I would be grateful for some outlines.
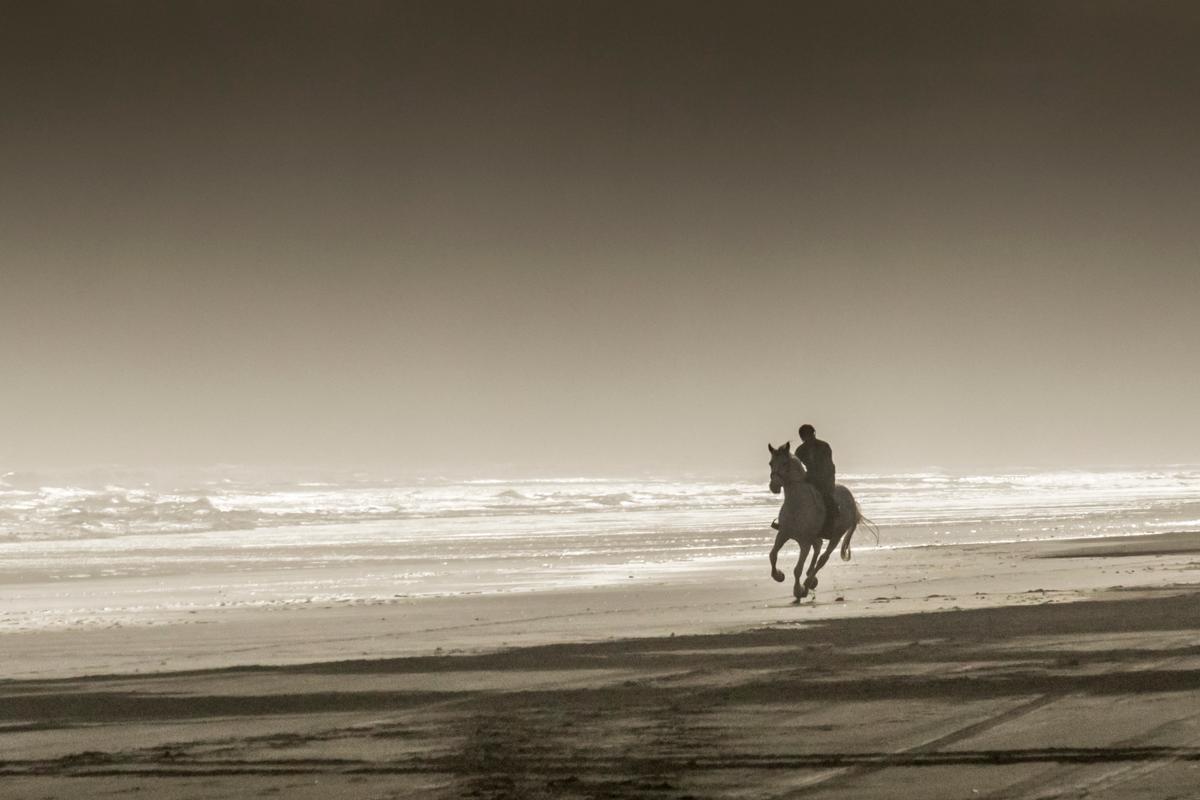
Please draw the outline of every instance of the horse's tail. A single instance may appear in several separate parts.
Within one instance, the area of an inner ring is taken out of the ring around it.
[[[840,556],[843,561],[847,561],[851,560],[851,539],[859,524],[863,523],[872,534],[878,544],[879,541],[879,534],[878,525],[863,515],[856,499],[853,500],[854,514],[854,519],[849,529],[844,536],[842,542],[840,550]]]

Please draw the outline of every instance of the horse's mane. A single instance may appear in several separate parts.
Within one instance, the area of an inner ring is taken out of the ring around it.
[[[803,464],[795,453],[789,450],[787,454],[789,461],[789,477],[792,482],[800,482],[807,481],[807,471]]]

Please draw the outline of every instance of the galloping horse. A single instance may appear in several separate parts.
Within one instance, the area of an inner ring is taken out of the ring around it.
[[[845,562],[851,559],[850,540],[863,516],[851,492],[840,484],[835,487],[835,495],[840,507],[838,517],[829,527],[830,533],[822,535],[825,505],[817,489],[807,482],[805,467],[792,452],[789,441],[777,449],[768,443],[771,456],[770,490],[776,495],[783,491],[784,501],[779,514],[779,530],[769,556],[772,578],[779,583],[785,581],[785,574],[776,567],[778,552],[788,540],[795,540],[801,547],[800,557],[795,568],[793,593],[797,603],[818,585],[816,574],[826,563],[833,548],[841,541],[841,557]],[[806,578],[801,584],[801,574],[810,549],[814,554]],[[822,538],[828,538],[828,544],[821,554]]]

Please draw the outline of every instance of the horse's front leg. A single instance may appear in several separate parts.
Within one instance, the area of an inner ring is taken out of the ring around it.
[[[812,544],[802,542],[800,555],[794,570],[794,584],[793,593],[797,602],[808,594],[808,588],[802,585],[801,580],[804,570],[804,564]]]
[[[777,558],[781,549],[787,541],[787,537],[781,533],[776,536],[775,542],[769,554],[771,573],[771,577],[777,582],[785,582],[785,574],[777,568]]]

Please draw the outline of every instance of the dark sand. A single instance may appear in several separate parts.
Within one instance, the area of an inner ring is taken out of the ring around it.
[[[716,634],[662,636],[524,647],[499,652],[168,672],[157,674],[11,680],[0,683],[0,796],[16,798],[156,797],[187,798],[681,798],[1141,798],[1195,800],[1200,787],[1200,534],[1007,548],[1013,585],[1050,563],[1078,571],[1080,590],[1065,603],[1026,589],[998,606],[923,611],[926,587],[900,586],[892,608],[852,615],[784,617],[772,606],[764,627]],[[1117,588],[1092,589],[1099,565],[1124,549],[1130,565]],[[1060,583],[1075,572],[1053,572]],[[1056,562],[1038,557],[1071,554]]]

